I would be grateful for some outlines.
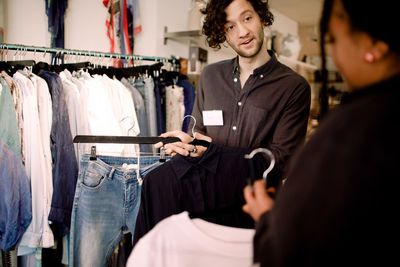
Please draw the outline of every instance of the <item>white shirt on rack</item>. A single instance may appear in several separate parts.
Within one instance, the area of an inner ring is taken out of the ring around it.
[[[18,251],[18,255],[31,254],[35,248],[42,247],[50,247],[54,245],[54,238],[51,230],[49,226],[48,215],[50,210],[52,191],[52,180],[46,167],[46,158],[43,146],[43,139],[40,119],[47,117],[48,111],[44,110],[40,113],[44,116],[39,116],[38,103],[38,90],[30,79],[22,71],[18,71],[12,76],[19,85],[22,91],[23,99],[23,144],[25,159],[25,168],[31,185],[32,199],[32,221],[22,238],[19,244]],[[43,121],[43,126],[49,122]]]
[[[158,223],[154,228],[138,241],[127,261],[127,267],[141,266],[142,267],[205,267],[247,267],[252,266],[252,242],[255,231],[254,229],[246,229],[224,226],[208,222],[201,219],[190,219],[188,212],[183,212],[179,214],[171,216]]]
[[[89,133],[86,106],[82,105],[80,91],[77,85],[71,80],[72,76],[68,70],[65,70],[59,74],[59,75],[63,85],[63,89],[67,106],[68,111],[70,128],[71,134],[73,138],[77,135],[88,135]],[[80,152],[79,149],[78,144],[74,144],[75,148],[75,152],[78,162],[80,158],[79,156]]]

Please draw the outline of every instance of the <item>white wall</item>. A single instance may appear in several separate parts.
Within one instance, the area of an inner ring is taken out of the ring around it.
[[[191,7],[191,0],[139,0],[142,24],[142,31],[135,40],[135,55],[168,57],[172,55],[187,58],[189,51],[189,45],[194,44],[206,48],[204,38],[197,42],[168,40],[164,46],[163,38],[164,26],[168,27],[168,31],[183,31],[187,30],[188,13]],[[110,45],[106,34],[107,30],[105,23],[107,16],[107,10],[99,0],[69,0],[65,18],[65,48],[74,49],[108,52]],[[5,34],[3,39],[7,43],[50,47],[50,36],[47,26],[47,16],[45,12],[45,0],[2,0]],[[292,33],[297,34],[298,23],[273,10],[272,11],[276,18],[272,28],[284,33]],[[208,53],[209,63],[232,57],[235,53],[229,48],[224,48],[217,52],[209,48]]]
[[[295,21],[285,16],[281,13],[276,10],[272,9],[271,10],[272,14],[273,12],[274,18],[274,22],[272,26],[271,25],[271,30],[275,30],[285,35],[288,34],[298,35],[298,23]]]
[[[40,46],[44,46],[48,47],[50,44],[50,35],[47,29],[47,16],[45,13],[45,0],[3,0],[4,30],[4,42],[14,44],[18,44]]]
[[[107,36],[107,29],[105,24],[107,17],[107,8],[102,3],[102,1],[96,0],[68,0],[68,8],[65,14],[64,28],[65,32],[65,48],[73,49],[109,52],[110,46],[110,42]],[[44,2],[44,0],[33,0],[36,1]]]

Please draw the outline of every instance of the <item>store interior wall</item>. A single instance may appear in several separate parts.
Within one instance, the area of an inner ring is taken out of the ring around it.
[[[191,7],[191,0],[139,0],[142,25],[142,32],[136,38],[134,51],[135,55],[168,57],[173,56],[188,58],[190,45],[197,45],[208,49],[208,64],[234,56],[233,50],[224,46],[219,52],[207,47],[203,38],[195,42],[182,40],[169,40],[165,46],[163,38],[164,27],[168,27],[168,31],[187,31],[188,13]],[[106,35],[107,31],[106,26],[107,10],[99,0],[69,0],[65,18],[65,48],[105,52],[109,52],[110,43]],[[50,36],[47,26],[47,16],[45,12],[45,0],[0,0],[1,15],[4,31],[4,43],[50,47]],[[298,34],[298,26],[297,22],[272,9],[275,19],[274,25],[271,30],[277,30],[282,33]]]

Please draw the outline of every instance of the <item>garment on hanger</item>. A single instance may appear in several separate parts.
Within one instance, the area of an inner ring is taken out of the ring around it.
[[[18,252],[24,260],[20,260],[25,266],[47,264],[56,258],[52,256],[55,252],[58,259],[62,250],[68,249],[69,245],[65,245],[69,232],[69,226],[78,173],[78,161],[87,150],[85,144],[72,144],[72,137],[82,135],[116,135],[124,137],[141,136],[155,136],[159,134],[140,134],[142,126],[138,121],[136,103],[141,101],[143,105],[141,109],[147,123],[146,107],[149,111],[152,127],[146,127],[147,131],[156,129],[157,121],[155,108],[151,111],[150,107],[155,107],[154,82],[152,75],[156,75],[163,64],[159,63],[149,66],[137,66],[130,68],[111,69],[99,68],[85,62],[74,64],[50,65],[41,61],[40,63],[20,61],[15,63],[2,61],[0,67],[2,80],[0,98],[5,97],[4,86],[8,86],[7,92],[11,91],[11,97],[7,97],[8,105],[0,104],[0,110],[6,108],[11,112],[3,112],[8,120],[10,114],[16,114],[16,125],[2,128],[0,130],[12,130],[12,139],[21,145],[14,150],[22,155],[21,160],[27,173],[27,180],[32,191],[31,201],[35,211],[32,215],[32,222],[24,232],[18,247]],[[106,157],[116,160],[132,154],[145,158],[137,144],[96,144],[99,160]],[[130,89],[119,80],[125,77],[128,79],[133,76],[140,77],[143,87],[143,93],[133,85],[138,101]],[[136,178],[137,184],[150,168],[143,163],[139,172],[142,176]],[[154,166],[161,164],[161,157],[153,157]],[[52,246],[57,240],[58,251],[47,247]],[[108,149],[109,155],[101,151],[102,145]],[[135,227],[130,224],[128,230],[133,233]],[[144,95],[150,96],[146,101],[151,104],[146,106]],[[139,187],[135,201],[141,197]],[[84,212],[85,207],[80,207],[79,212]],[[63,256],[62,263],[69,264]],[[98,75],[90,73],[94,70],[98,71]],[[27,71],[25,64],[31,64]],[[134,224],[137,218],[129,220]],[[132,175],[138,173],[132,170]],[[152,145],[145,144],[152,149]],[[5,49],[2,43],[1,49]],[[42,257],[48,257],[42,261]],[[98,197],[102,199],[101,193]]]
[[[25,160],[25,169],[30,183],[32,198],[32,222],[24,234],[18,246],[18,255],[25,255],[33,252],[40,247],[49,247],[54,245],[54,239],[53,234],[50,228],[48,219],[53,190],[52,167],[49,162],[50,150],[49,144],[50,142],[50,128],[45,129],[41,129],[41,125],[49,125],[50,117],[47,109],[51,108],[52,104],[45,101],[42,103],[42,93],[48,91],[47,86],[45,82],[41,84],[46,86],[43,90],[38,90],[37,84],[33,82],[34,76],[30,77],[26,71],[19,70],[12,76],[21,89],[23,98],[23,128],[22,135]],[[43,142],[45,139],[47,143],[47,150]],[[43,105],[39,111],[39,104]]]
[[[130,91],[131,92],[134,103],[136,113],[138,121],[140,128],[140,132],[138,136],[150,136],[149,133],[149,129],[146,114],[145,103],[142,95],[138,89],[134,86],[134,81],[126,79],[127,78],[122,78],[121,80],[122,84],[126,86]],[[140,144],[140,151],[143,152],[150,152],[153,150],[152,149],[151,145],[147,144]]]
[[[184,116],[191,115],[192,113],[193,108],[195,99],[195,90],[193,85],[189,82],[187,80],[179,79],[177,83],[177,85],[183,87],[184,97],[184,105],[185,109]],[[182,130],[183,132],[187,132],[190,121],[191,120],[184,120],[182,126]]]
[[[220,147],[210,142],[209,147],[201,157],[194,158],[177,155],[163,165],[146,175],[142,186],[140,207],[136,223],[134,238],[134,244],[157,224],[161,220],[171,215],[187,210],[191,216],[204,219],[210,222],[233,227],[254,228],[254,221],[241,210],[244,203],[243,190],[249,177],[253,180],[260,178],[267,165],[266,161],[261,155],[257,155],[251,160],[244,159],[244,155],[250,151],[249,149],[225,147]]]
[[[176,85],[166,86],[166,131],[182,130],[183,118],[185,114],[183,87]]]
[[[51,133],[52,144],[51,149],[53,157],[53,186],[54,192],[49,216],[49,220],[58,225],[61,237],[69,232],[71,214],[77,174],[78,174],[78,166],[72,141],[68,112],[61,80],[57,74],[52,72],[41,70],[39,74],[47,83],[51,94],[53,106],[53,113]]]
[[[2,203],[0,206],[0,249],[6,251],[13,249],[21,239],[32,219],[32,204],[29,181],[20,157],[16,155],[0,137],[0,203]]]
[[[81,160],[80,165],[80,173],[78,179],[75,195],[75,203],[72,214],[71,225],[70,258],[69,266],[105,266],[113,251],[118,244],[125,232],[134,232],[137,213],[139,208],[141,185],[144,176],[150,171],[162,164],[157,156],[150,157],[130,158],[97,155],[96,160],[91,160],[89,155],[84,155]]]
[[[0,85],[2,89],[0,97],[0,136],[4,141],[12,150],[17,155],[21,156],[21,147],[20,143],[18,125],[16,112],[14,108],[14,104],[10,89],[8,85],[4,79],[0,77]],[[8,75],[4,73],[3,75]]]
[[[161,221],[137,243],[128,259],[127,267],[141,266],[142,267],[183,267],[187,266],[196,267],[201,267],[205,266],[212,267],[243,267],[252,265],[252,242],[255,231],[254,229],[244,229],[225,226],[216,224],[200,219],[190,219],[189,213],[185,211],[179,214],[173,215]]]

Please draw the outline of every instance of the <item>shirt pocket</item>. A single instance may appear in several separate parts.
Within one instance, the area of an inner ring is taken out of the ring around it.
[[[255,147],[260,145],[265,137],[265,129],[270,127],[271,119],[271,113],[269,109],[262,108],[252,105],[246,105],[245,109],[243,110],[240,129],[240,134],[243,142],[247,144],[251,147]]]

